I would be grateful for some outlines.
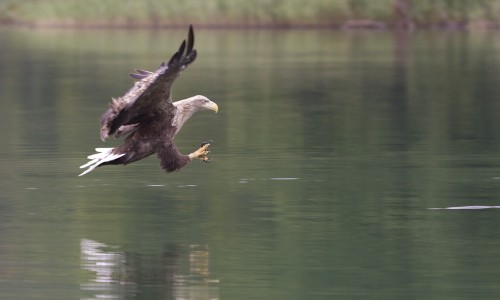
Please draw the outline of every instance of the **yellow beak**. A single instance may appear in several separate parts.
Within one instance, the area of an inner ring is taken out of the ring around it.
[[[212,102],[210,108],[212,110],[216,113],[218,112],[218,105],[214,102]]]

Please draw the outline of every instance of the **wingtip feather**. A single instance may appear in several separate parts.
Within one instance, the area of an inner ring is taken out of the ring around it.
[[[194,44],[194,33],[192,23],[189,28],[188,36],[188,40],[187,53],[188,54],[193,50]]]
[[[184,54],[186,47],[186,40],[183,40],[183,41],[180,46],[178,52],[181,56]]]

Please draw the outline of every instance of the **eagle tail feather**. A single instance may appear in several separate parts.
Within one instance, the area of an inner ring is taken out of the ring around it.
[[[97,153],[90,155],[87,158],[91,160],[79,168],[89,168],[78,176],[82,176],[90,172],[100,165],[106,162],[112,161],[125,155],[125,153],[119,154],[113,153],[111,152],[115,149],[113,148],[96,148]]]

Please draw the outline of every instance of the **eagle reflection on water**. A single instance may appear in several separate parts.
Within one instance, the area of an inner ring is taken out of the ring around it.
[[[142,295],[155,295],[155,298],[168,299],[219,299],[218,280],[210,279],[209,262],[209,251],[207,245],[190,245],[184,246],[173,244],[166,244],[162,252],[157,255],[124,252],[115,247],[87,239],[82,239],[80,243],[81,269],[95,273],[94,278],[83,284],[80,284],[80,288],[85,296],[80,299],[100,299],[104,298],[121,299],[127,299]]]

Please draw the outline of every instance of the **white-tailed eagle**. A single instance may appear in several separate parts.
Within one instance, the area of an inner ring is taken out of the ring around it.
[[[187,42],[183,41],[179,49],[171,58],[167,64],[163,63],[155,72],[140,70],[130,76],[138,80],[130,90],[123,96],[112,100],[107,111],[101,117],[100,139],[104,141],[111,135],[117,138],[128,133],[123,144],[115,148],[96,148],[97,153],[88,156],[89,162],[79,168],[87,168],[80,176],[84,175],[99,166],[107,165],[128,164],[157,153],[162,168],[167,172],[172,172],[180,169],[196,158],[207,162],[210,142],[204,142],[199,149],[188,155],[181,154],[177,149],[173,140],[185,122],[197,111],[206,110],[218,111],[218,105],[207,98],[199,95],[175,102],[172,101],[171,91],[173,83],[183,70],[196,59],[197,53],[194,47],[194,35],[192,26],[190,25]]]

